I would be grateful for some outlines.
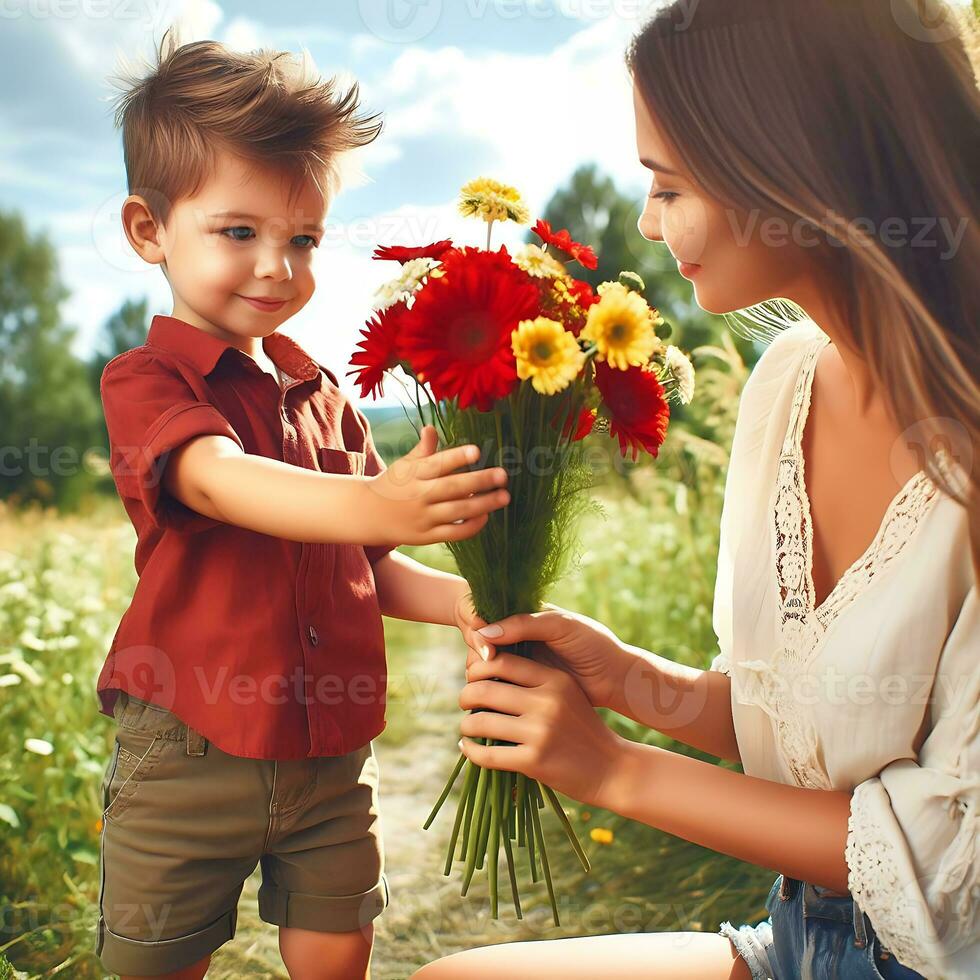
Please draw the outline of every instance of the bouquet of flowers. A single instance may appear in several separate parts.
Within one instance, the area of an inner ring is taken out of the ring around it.
[[[445,446],[473,443],[480,447],[482,460],[508,469],[510,504],[492,513],[478,535],[447,544],[470,587],[475,611],[489,622],[517,613],[539,611],[548,588],[564,573],[574,548],[574,521],[592,503],[587,492],[592,482],[582,440],[594,431],[617,437],[621,454],[636,460],[639,450],[656,457],[667,432],[671,398],[686,404],[693,394],[694,372],[684,353],[663,343],[671,329],[644,297],[641,277],[628,271],[596,288],[568,273],[566,262],[597,269],[595,251],[539,219],[532,229],[538,240],[513,254],[489,246],[494,221],[529,222],[528,212],[515,189],[483,177],[462,187],[459,210],[487,223],[486,248],[458,246],[448,239],[420,247],[379,247],[373,258],[401,262],[400,274],[377,292],[373,315],[350,362],[363,397],[382,395],[385,376],[399,367],[414,381],[414,403],[423,422],[427,411]],[[522,918],[514,853],[526,848],[532,884],[539,881],[539,857],[556,926],[559,918],[539,811],[549,804],[586,872],[590,864],[555,792],[522,774],[477,767],[462,754],[424,826],[429,827],[465,768],[444,873],[449,876],[459,843],[458,860],[464,862],[462,892],[465,896],[475,870],[487,862],[492,916],[498,917],[498,852],[503,845],[516,915]],[[520,643],[513,653],[530,656]]]

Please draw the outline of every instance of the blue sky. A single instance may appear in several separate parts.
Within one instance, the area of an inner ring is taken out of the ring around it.
[[[62,307],[65,319],[78,328],[77,353],[88,353],[103,321],[127,298],[149,297],[151,313],[172,311],[170,292],[160,270],[138,259],[123,238],[118,213],[126,192],[120,135],[112,123],[110,75],[127,60],[147,58],[168,23],[180,22],[183,41],[212,37],[236,48],[308,49],[320,74],[358,78],[364,107],[384,112],[385,131],[353,160],[354,175],[331,209],[328,235],[317,251],[318,290],[308,305],[281,328],[342,375],[370,308],[371,295],[393,268],[369,259],[375,243],[418,243],[446,236],[477,245],[485,225],[456,216],[455,201],[460,185],[484,173],[517,185],[535,214],[577,166],[593,159],[642,196],[644,175],[636,161],[629,86],[622,58],[626,43],[644,18],[641,0],[345,0],[329,3],[181,0],[63,0],[57,17],[54,5],[33,0],[5,0],[0,41],[0,207],[19,209],[34,232],[45,228],[59,253],[62,275],[73,295]],[[514,226],[499,235],[495,225],[495,242],[519,241],[525,229]]]
[[[370,307],[372,294],[391,268],[369,258],[375,244],[415,244],[443,237],[478,244],[483,225],[457,217],[454,205],[459,186],[476,176],[489,175],[518,186],[535,215],[577,166],[593,160],[637,199],[646,193],[646,176],[636,159],[630,90],[623,60],[625,45],[660,0],[336,0],[319,4],[263,0],[3,0],[0,18],[0,206],[20,210],[32,231],[46,230],[58,251],[62,275],[73,296],[62,306],[65,319],[78,328],[77,353],[88,353],[103,321],[127,298],[149,297],[151,314],[171,312],[171,296],[161,271],[136,258],[122,234],[118,212],[126,193],[120,134],[113,128],[109,76],[126,60],[148,58],[165,27],[177,21],[185,41],[211,37],[243,51],[262,46],[309,51],[320,73],[359,80],[364,108],[384,112],[385,132],[354,159],[353,176],[331,210],[328,233],[316,254],[318,290],[306,308],[281,328],[342,376]],[[524,228],[495,226],[495,243],[519,241]]]

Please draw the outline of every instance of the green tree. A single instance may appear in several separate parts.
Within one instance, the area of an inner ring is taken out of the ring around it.
[[[98,395],[101,376],[105,366],[109,361],[119,354],[143,344],[146,339],[149,316],[147,298],[137,300],[127,299],[108,319],[103,326],[100,339],[89,362],[90,375],[96,395]]]
[[[75,502],[96,479],[85,469],[84,452],[102,443],[103,422],[97,396],[92,393],[87,366],[70,349],[77,330],[61,321],[59,306],[69,294],[60,279],[55,249],[44,234],[30,235],[19,213],[0,211],[0,498],[15,503],[37,501],[62,507]]]

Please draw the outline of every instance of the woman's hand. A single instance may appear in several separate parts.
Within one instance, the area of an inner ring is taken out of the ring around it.
[[[489,709],[466,715],[461,722],[461,751],[480,767],[520,772],[588,805],[609,807],[610,788],[618,776],[630,743],[607,728],[582,690],[569,673],[514,654],[501,653],[488,661],[477,659],[467,667],[468,682],[461,691],[459,703],[463,709]],[[502,746],[488,746],[473,742],[470,738],[491,738],[517,744]]]
[[[534,649],[534,659],[569,673],[585,693],[593,706],[619,708],[625,676],[636,659],[612,631],[597,621],[550,604],[538,613],[515,615],[489,625],[474,613],[471,602],[465,601],[457,604],[457,623],[471,651],[468,661],[468,667],[478,659],[495,660],[496,646],[511,646],[520,641],[541,641]]]

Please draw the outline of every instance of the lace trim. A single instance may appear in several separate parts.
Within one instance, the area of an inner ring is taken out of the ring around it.
[[[802,437],[808,414],[816,361],[830,337],[822,334],[805,355],[800,368],[778,466],[773,516],[776,552],[775,565],[782,641],[771,663],[756,660],[744,665],[757,670],[761,705],[774,719],[777,743],[798,785],[827,789],[832,787],[819,753],[819,743],[812,725],[788,695],[787,682],[804,672],[817,653],[830,624],[865,591],[875,577],[902,552],[937,490],[923,469],[911,477],[888,506],[873,541],[842,575],[825,599],[816,607],[812,571],[812,521],[805,483]]]
[[[871,795],[872,783],[866,782],[855,787],[851,798],[845,850],[845,861],[848,868],[848,887],[854,899],[868,915],[882,943],[903,964],[928,976],[930,965],[921,961],[923,939],[917,927],[921,917],[909,902],[905,885],[896,872],[899,862],[891,841],[883,834],[876,831]]]

